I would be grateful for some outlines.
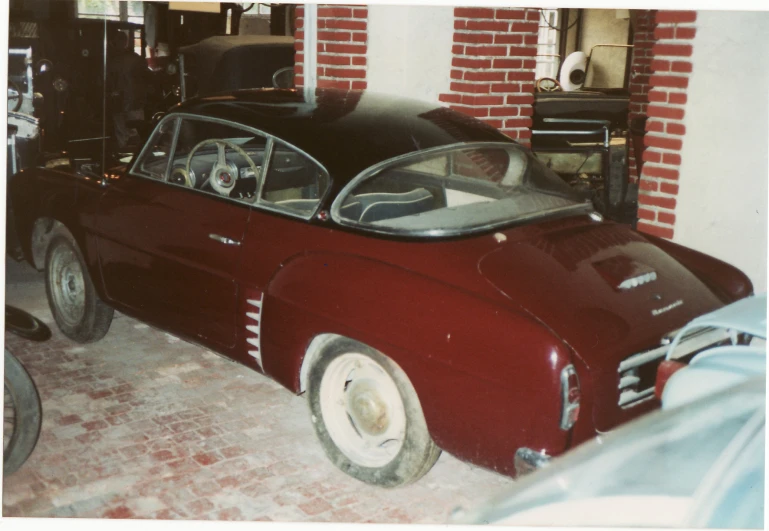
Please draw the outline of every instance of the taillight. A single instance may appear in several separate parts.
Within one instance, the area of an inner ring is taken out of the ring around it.
[[[563,368],[560,375],[561,387],[562,405],[560,427],[564,430],[568,430],[574,425],[577,420],[579,415],[580,401],[581,396],[578,376],[574,367],[570,364]]]
[[[655,385],[655,395],[658,400],[662,400],[662,393],[667,382],[672,375],[680,369],[686,366],[684,363],[672,360],[665,360],[658,366]]]

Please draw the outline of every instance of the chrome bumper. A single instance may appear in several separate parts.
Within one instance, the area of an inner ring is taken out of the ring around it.
[[[526,447],[522,447],[515,452],[514,463],[517,477],[530,473],[538,469],[543,468],[549,464],[551,457],[543,452],[538,452]]]

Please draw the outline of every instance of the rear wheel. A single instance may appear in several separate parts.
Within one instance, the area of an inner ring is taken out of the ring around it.
[[[334,464],[349,475],[367,483],[387,487],[393,487],[410,483],[420,478],[429,471],[440,455],[440,450],[431,439],[416,392],[403,371],[391,360],[372,348],[351,340],[342,339],[329,346],[310,371],[308,382],[309,405],[315,430],[327,455]]]
[[[61,232],[52,237],[46,256],[46,290],[51,311],[60,330],[69,338],[81,343],[96,341],[102,338],[108,330],[113,316],[113,310],[100,299],[90,278],[83,258],[77,246],[67,233]]]

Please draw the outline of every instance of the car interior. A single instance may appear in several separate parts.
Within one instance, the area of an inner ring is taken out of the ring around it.
[[[167,180],[170,183],[251,203],[258,202],[269,204],[279,209],[302,215],[312,215],[330,183],[326,173],[306,157],[287,146],[275,142],[270,162],[262,178],[267,139],[256,135],[243,136],[244,131],[223,124],[192,120],[183,120]],[[161,126],[157,133],[158,141],[153,148],[143,155],[135,167],[140,174],[164,181],[168,166],[168,154],[171,150],[174,127]],[[201,134],[204,127],[206,135]]]
[[[410,164],[388,168],[365,180],[349,193],[339,208],[339,215],[345,220],[358,223],[393,226],[400,228],[424,228],[423,224],[435,223],[433,228],[441,228],[446,213],[453,213],[454,219],[462,222],[463,215],[457,216],[458,210],[469,218],[465,221],[471,224],[487,215],[492,216],[499,210],[502,215],[513,217],[535,210],[546,211],[569,204],[568,200],[529,186],[527,177],[528,160],[523,153],[515,149],[493,148],[475,148],[434,155]],[[502,208],[492,204],[504,200]]]

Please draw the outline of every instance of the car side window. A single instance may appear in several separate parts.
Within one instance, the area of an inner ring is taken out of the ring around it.
[[[326,171],[305,155],[290,147],[275,141],[264,183],[262,187],[260,201],[281,210],[304,217],[310,217],[318,207],[329,185],[329,178]]]
[[[158,180],[165,180],[177,121],[176,119],[170,119],[162,122],[158,128],[134,167],[134,172]]]
[[[250,203],[255,202],[258,182],[262,169],[266,143],[266,138],[252,131],[225,123],[194,118],[182,118],[168,181],[173,184],[184,186],[208,193]]]

